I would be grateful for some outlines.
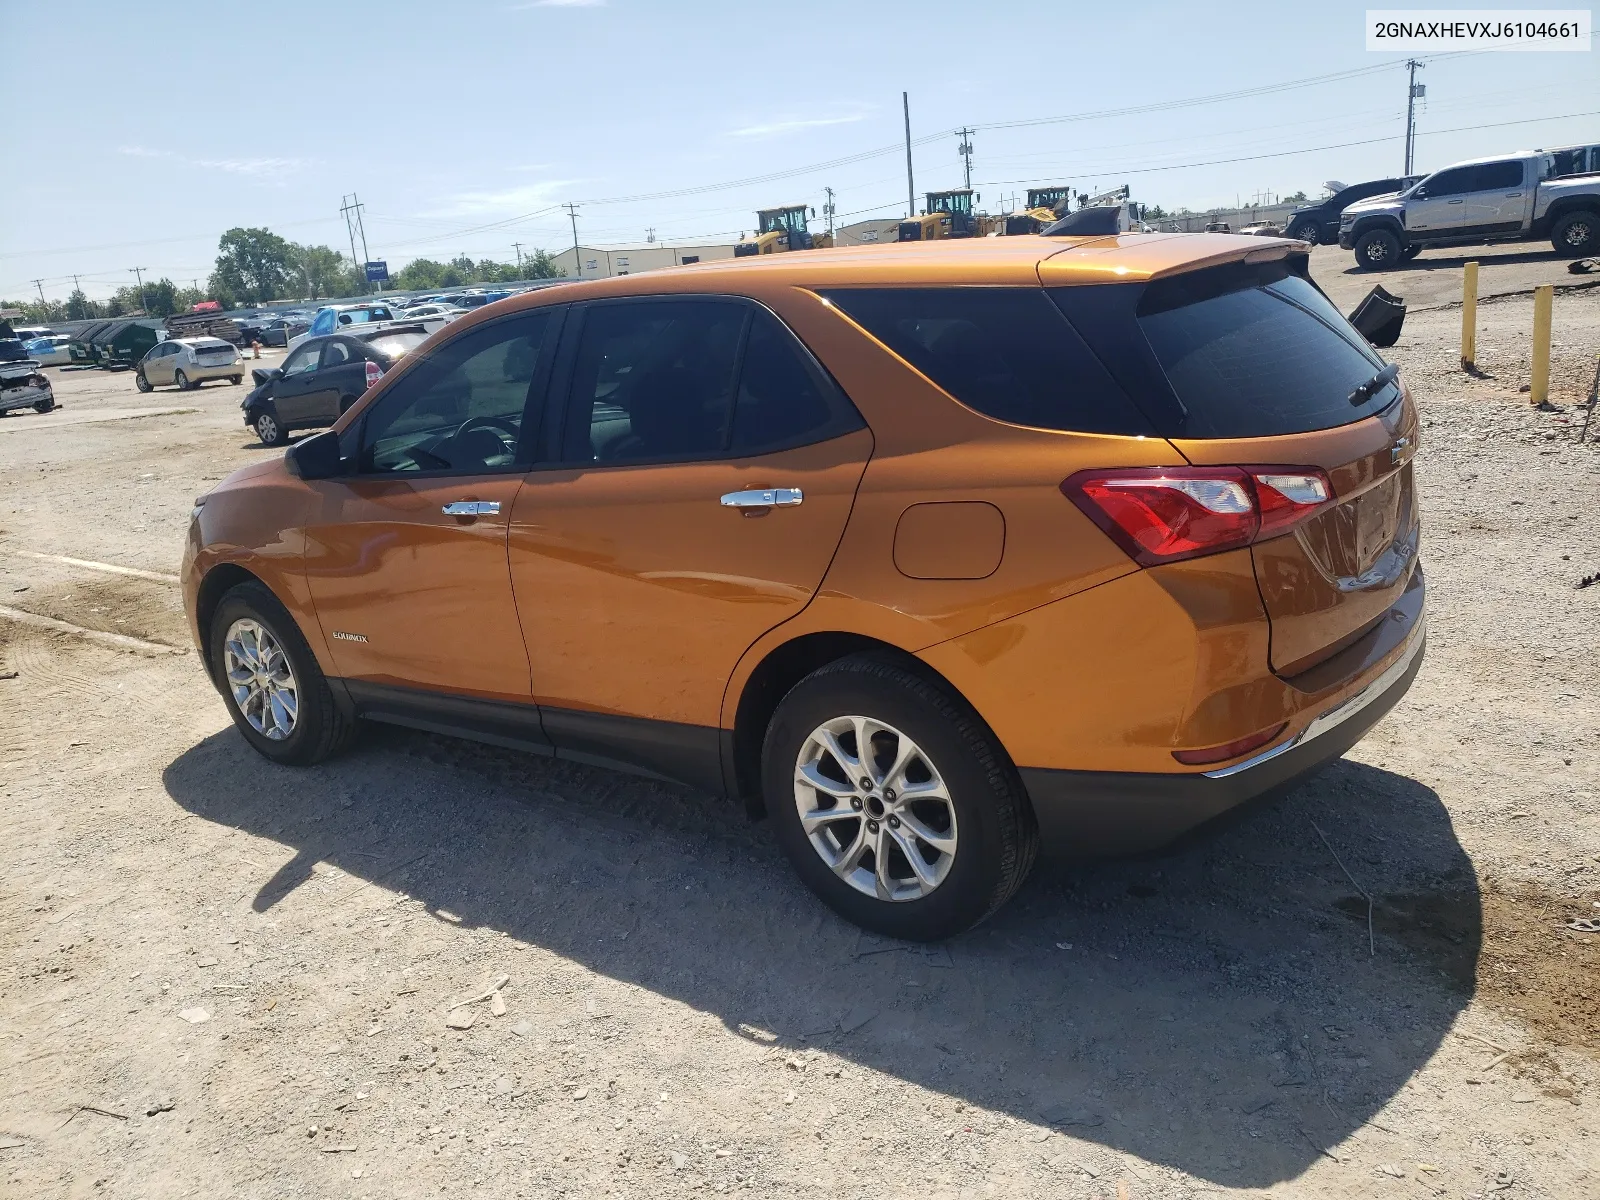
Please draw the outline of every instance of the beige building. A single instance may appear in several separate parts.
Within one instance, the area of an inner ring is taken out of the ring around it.
[[[733,244],[669,245],[661,243],[638,243],[601,247],[580,246],[575,250],[572,246],[552,256],[555,268],[569,279],[596,279],[636,273],[692,263],[733,257]]]

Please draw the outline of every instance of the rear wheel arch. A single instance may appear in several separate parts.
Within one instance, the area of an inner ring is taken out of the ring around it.
[[[825,631],[803,634],[770,650],[749,674],[735,707],[731,767],[730,789],[753,817],[763,816],[761,754],[769,723],[780,702],[803,679],[823,667],[853,656],[877,657],[920,676],[947,693],[979,723],[997,745],[1004,746],[968,700],[944,675],[915,655],[895,645],[863,635],[837,631]]]

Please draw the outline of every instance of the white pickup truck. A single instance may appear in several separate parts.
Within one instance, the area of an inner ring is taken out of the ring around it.
[[[1556,156],[1543,150],[1461,162],[1427,176],[1406,190],[1363,200],[1346,208],[1340,218],[1339,246],[1353,251],[1359,269],[1387,269],[1431,246],[1549,239],[1558,253],[1579,259],[1600,253],[1600,174],[1555,177]]]

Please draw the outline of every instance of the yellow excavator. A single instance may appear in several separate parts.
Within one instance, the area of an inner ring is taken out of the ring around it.
[[[1006,216],[1001,220],[998,232],[1004,235],[1035,234],[1068,214],[1073,194],[1071,188],[1065,185],[1052,187],[1028,189],[1026,207],[1020,211]]]
[[[926,193],[926,206],[922,215],[899,223],[897,241],[910,241],[987,236],[995,226],[995,219],[987,214],[974,212],[974,202],[980,198],[969,189]]]
[[[741,257],[801,250],[827,248],[834,244],[831,234],[812,235],[807,228],[807,216],[815,213],[803,204],[759,210],[757,214],[757,227],[753,238],[743,239],[734,246],[734,257]]]

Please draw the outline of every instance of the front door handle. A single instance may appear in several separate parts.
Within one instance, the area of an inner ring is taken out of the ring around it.
[[[1448,204],[1455,205],[1464,203],[1464,200],[1460,199],[1453,199],[1448,201]]]
[[[797,506],[803,503],[803,491],[799,488],[775,488],[771,489],[753,489],[730,492],[721,496],[720,500],[721,506],[743,509],[759,509]]]
[[[455,516],[469,516],[498,515],[501,509],[500,501],[468,501],[449,502],[443,506],[441,511],[444,515]]]

